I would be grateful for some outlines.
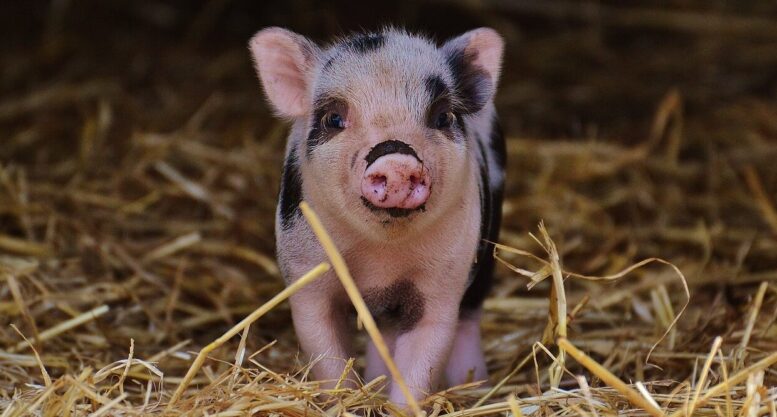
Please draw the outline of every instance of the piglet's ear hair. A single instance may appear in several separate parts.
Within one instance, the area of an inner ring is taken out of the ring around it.
[[[501,36],[494,30],[490,28],[479,28],[467,32],[446,42],[442,47],[456,83],[456,90],[465,113],[474,113],[480,110],[494,96],[500,73],[504,46],[504,42]]]
[[[299,117],[307,113],[311,109],[309,85],[310,73],[320,52],[315,43],[300,35],[282,28],[272,27],[261,30],[249,40],[249,48],[253,59],[254,65],[269,101],[279,116],[291,118]]]

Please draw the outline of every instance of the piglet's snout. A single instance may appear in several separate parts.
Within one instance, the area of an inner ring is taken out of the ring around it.
[[[392,153],[378,158],[367,168],[363,177],[361,186],[362,196],[373,205],[380,208],[391,208],[416,209],[423,205],[428,199],[430,194],[431,180],[428,171],[416,157],[406,154]]]

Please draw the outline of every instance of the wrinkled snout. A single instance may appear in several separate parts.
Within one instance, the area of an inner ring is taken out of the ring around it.
[[[377,158],[367,168],[362,179],[361,189],[363,197],[375,207],[389,209],[393,208],[408,209],[417,209],[424,205],[430,196],[431,178],[420,160],[415,155],[400,153],[390,153]]]

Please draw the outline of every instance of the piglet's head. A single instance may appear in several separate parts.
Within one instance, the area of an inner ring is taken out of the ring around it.
[[[497,32],[487,28],[472,30],[439,46],[424,38],[391,29],[376,33],[357,34],[322,48],[301,35],[279,28],[268,28],[257,33],[250,41],[250,49],[265,92],[277,115],[292,120],[291,145],[294,168],[298,173],[302,196],[317,209],[339,216],[358,229],[378,238],[384,230],[412,227],[417,230],[461,206],[462,199],[479,197],[466,194],[461,185],[476,175],[474,134],[467,135],[467,122],[489,105],[495,92],[502,58],[503,42]]]

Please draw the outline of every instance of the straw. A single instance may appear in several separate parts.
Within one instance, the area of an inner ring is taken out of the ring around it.
[[[82,325],[88,322],[96,319],[109,311],[109,307],[106,305],[101,305],[103,306],[96,307],[71,319],[61,323],[40,333],[37,338],[37,342],[41,343],[54,338],[72,329]],[[13,353],[32,346],[26,340],[21,342],[20,342],[10,349],[8,351]]]
[[[103,8],[87,2],[57,1],[31,9],[4,2],[2,15],[26,17],[6,21],[12,48],[3,48],[0,79],[0,309],[0,416],[86,417],[94,413],[132,417],[180,417],[262,415],[321,417],[402,415],[411,412],[387,400],[385,378],[337,385],[312,380],[310,359],[300,349],[286,302],[264,312],[262,326],[245,326],[216,349],[211,344],[293,281],[275,262],[289,248],[277,247],[274,232],[289,122],[275,118],[263,98],[245,45],[253,32],[268,22],[284,25],[290,15],[299,17],[294,29],[318,40],[400,10],[410,27],[427,27],[441,6],[450,13],[433,33],[440,41],[475,23],[494,27],[505,37],[506,53],[495,98],[507,148],[501,230],[494,248],[495,274],[479,317],[489,381],[441,388],[418,405],[433,417],[519,414],[571,416],[650,415],[626,396],[635,394],[666,414],[732,417],[777,414],[773,404],[777,375],[772,355],[777,345],[777,163],[777,103],[767,95],[777,62],[775,5],[742,2],[684,2],[682,8],[593,2],[435,0],[433,5],[379,3],[340,14],[312,2],[257,2],[248,8],[224,0],[212,2],[117,2]],[[351,172],[347,161],[339,163],[325,150],[362,140],[344,131],[316,153],[296,155],[305,181],[323,161],[333,181]],[[631,390],[616,390],[554,343],[561,335]],[[455,180],[436,178],[425,216],[436,219],[424,233],[451,226],[432,200],[440,189],[459,202]],[[359,331],[343,363],[351,376],[364,374],[364,346],[373,335]],[[428,247],[406,246],[432,260],[439,255]],[[424,149],[424,161],[438,169],[437,158]],[[337,198],[352,199],[354,190],[342,186]],[[300,197],[319,208],[308,186]],[[357,210],[339,214],[350,222],[363,215]],[[352,118],[360,114],[358,105],[349,102]],[[479,123],[467,123],[468,133],[477,131]],[[313,9],[321,19],[307,19]]]
[[[592,372],[606,384],[616,390],[623,395],[633,404],[648,412],[650,415],[655,417],[664,416],[664,413],[641,395],[629,387],[622,381],[606,369],[577,348],[564,338],[560,338],[557,343],[561,349],[568,353],[582,365]]]
[[[222,345],[232,337],[246,328],[276,306],[308,284],[328,271],[330,267],[327,263],[322,263],[304,275],[246,317],[233,327],[217,339],[206,346],[199,352],[191,366],[169,401],[167,406],[170,410],[180,398],[207,358],[208,354]]]

